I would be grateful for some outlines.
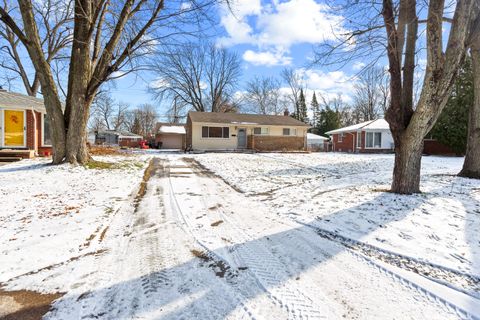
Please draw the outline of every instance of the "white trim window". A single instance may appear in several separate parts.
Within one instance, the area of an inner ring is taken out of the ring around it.
[[[382,133],[380,132],[366,132],[365,139],[366,140],[365,145],[366,148],[381,148],[382,144]]]
[[[50,129],[50,125],[48,117],[44,114],[42,112],[41,130],[42,134],[41,135],[41,145],[44,146],[48,147],[52,146],[52,143]]]
[[[283,136],[296,136],[297,134],[297,129],[295,128],[283,128]]]
[[[355,142],[357,143],[356,146],[357,148],[361,148],[362,133],[361,131],[357,131],[356,136],[357,140],[356,138],[357,141]]]
[[[345,134],[346,133],[341,133],[339,134],[338,135],[338,142],[343,142],[343,141]]]
[[[268,135],[269,133],[269,128],[265,127],[255,127],[253,130],[254,135]]]
[[[229,132],[229,127],[220,127],[206,126],[202,126],[202,138],[220,138],[227,139],[230,137]]]

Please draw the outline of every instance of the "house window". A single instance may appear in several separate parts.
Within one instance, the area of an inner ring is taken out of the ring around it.
[[[357,141],[357,148],[361,148],[361,139],[362,135],[361,132],[357,132],[357,137],[356,135],[357,139],[356,139]]]
[[[296,136],[296,129],[287,128],[283,128],[283,135],[286,136]]]
[[[254,135],[268,135],[269,133],[269,128],[263,127],[255,127],[253,131],[254,131]]]
[[[229,138],[229,127],[214,127],[202,126],[202,138]]]
[[[382,137],[381,132],[375,132],[374,135],[374,147],[377,148],[381,148],[382,141],[381,140]]]
[[[343,142],[344,134],[345,133],[340,133],[338,136],[338,142]]]
[[[367,132],[366,135],[366,148],[381,148],[381,146],[382,140],[381,142],[382,137],[381,132]]]
[[[42,125],[42,135],[43,133],[42,144],[44,146],[51,146],[52,144],[51,136],[50,131],[50,122],[48,116],[45,114],[43,114],[42,117],[43,118]]]

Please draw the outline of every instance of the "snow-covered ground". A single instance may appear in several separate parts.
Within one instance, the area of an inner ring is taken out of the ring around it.
[[[66,292],[79,285],[88,274],[96,272],[98,267],[92,264],[95,256],[103,254],[107,245],[102,243],[107,234],[110,221],[123,206],[131,206],[131,196],[139,186],[147,160],[147,156],[137,157],[110,156],[95,158],[100,161],[114,163],[116,168],[108,169],[89,169],[80,166],[74,167],[67,164],[56,166],[50,165],[48,159],[25,160],[0,167],[0,256],[0,282],[7,290],[24,289],[46,292]]]
[[[168,154],[151,152],[124,157],[104,157],[99,160],[113,162],[116,168],[96,170],[66,165],[50,166],[43,160],[29,160],[0,167],[0,244],[0,284],[7,290],[33,290],[48,293],[66,293],[54,303],[46,319],[418,319],[480,318],[477,276],[479,272],[480,182],[455,177],[463,159],[426,157],[423,161],[422,195],[399,196],[384,192],[389,183],[393,158],[389,155],[304,154]],[[0,289],[0,318],[2,314],[2,298]]]
[[[313,153],[309,154],[244,154],[240,155],[224,154],[206,154],[194,156],[201,164],[219,175],[234,187],[253,199],[263,202],[277,215],[335,234],[399,254],[440,265],[464,273],[480,276],[480,181],[456,177],[463,163],[463,158],[437,157],[423,157],[422,164],[421,194],[408,196],[397,195],[385,192],[389,187],[393,165],[393,155],[358,155],[335,153]],[[480,289],[478,282],[467,287]],[[478,292],[470,292],[478,296]]]

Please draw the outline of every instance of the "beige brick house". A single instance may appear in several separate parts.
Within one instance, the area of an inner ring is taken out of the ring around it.
[[[195,150],[241,150],[248,149],[260,151],[297,151],[306,150],[306,143],[307,131],[310,126],[287,115],[264,115],[229,113],[199,112],[189,112],[187,119],[186,130],[186,147]]]

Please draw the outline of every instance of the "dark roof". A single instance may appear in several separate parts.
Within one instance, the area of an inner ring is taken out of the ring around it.
[[[206,112],[195,112],[191,111],[193,112],[189,112],[189,116],[192,122],[214,123],[231,124],[248,124],[267,125],[290,126],[299,126],[310,127],[310,125],[304,123],[289,116],[279,115],[268,115],[248,114],[228,113]]]

